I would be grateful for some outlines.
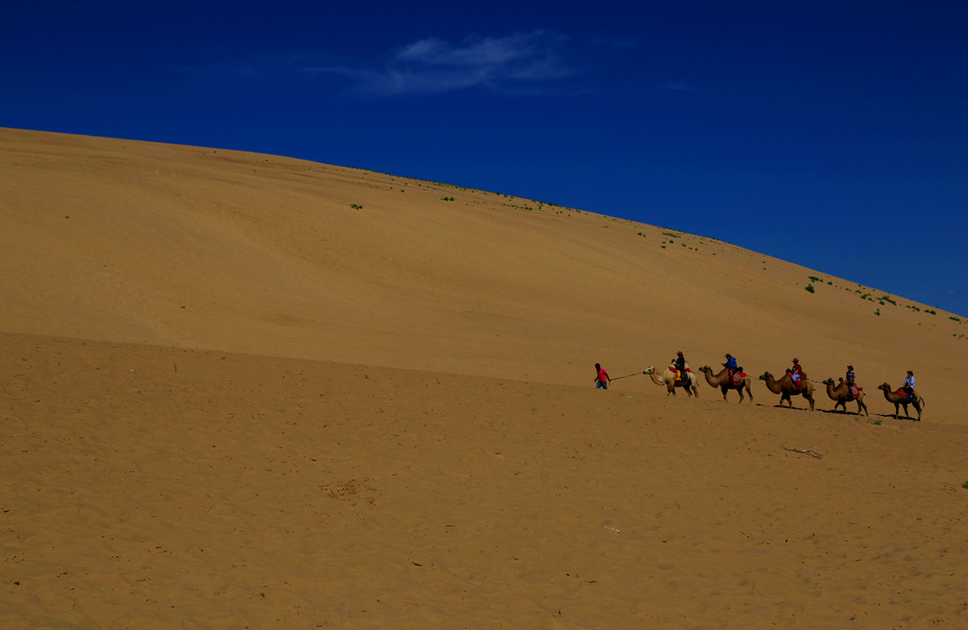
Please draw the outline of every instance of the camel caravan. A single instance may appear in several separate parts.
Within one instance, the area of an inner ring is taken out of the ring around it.
[[[793,397],[803,397],[812,412],[815,408],[815,385],[807,377],[797,358],[793,358],[793,368],[788,368],[780,378],[776,378],[771,372],[766,372],[759,377],[769,391],[780,396],[778,406],[783,406],[785,402],[793,409]],[[727,393],[732,390],[737,391],[741,403],[747,398],[753,404],[752,379],[730,354],[726,354],[726,361],[718,372],[707,365],[699,368],[709,386],[720,389],[724,401],[728,401]],[[684,389],[689,397],[699,396],[699,378],[689,365],[681,351],[661,373],[655,366],[649,366],[641,373],[650,376],[655,384],[665,388],[668,395],[677,395],[677,389]],[[822,381],[828,396],[834,403],[834,412],[841,408],[846,415],[848,403],[857,403],[857,416],[862,412],[869,417],[863,388],[856,385],[853,366],[848,364],[846,376],[838,379],[828,378]],[[900,407],[904,409],[904,418],[913,419],[908,413],[909,404],[917,413],[917,421],[921,421],[921,413],[926,401],[914,389],[913,371],[908,371],[904,386],[896,389],[885,383],[878,387],[884,394],[886,400],[895,406],[894,419],[900,418]]]

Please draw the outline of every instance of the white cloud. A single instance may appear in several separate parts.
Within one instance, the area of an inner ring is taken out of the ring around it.
[[[530,33],[517,33],[502,37],[469,37],[456,46],[438,38],[427,38],[406,45],[394,53],[384,68],[379,69],[313,68],[311,71],[343,74],[355,78],[354,91],[384,96],[437,93],[480,87],[507,93],[534,93],[548,90],[553,82],[575,73],[563,61],[560,51],[566,42],[566,37],[546,31],[535,31]]]

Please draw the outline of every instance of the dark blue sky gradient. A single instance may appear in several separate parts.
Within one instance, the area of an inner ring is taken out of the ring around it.
[[[39,0],[3,9],[0,31],[0,126],[265,152],[508,193],[709,236],[968,316],[968,21],[968,2],[743,0],[664,2],[424,2],[49,2]]]

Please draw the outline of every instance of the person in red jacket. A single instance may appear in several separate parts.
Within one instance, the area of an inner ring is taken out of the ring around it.
[[[597,362],[595,365],[597,375],[595,379],[596,385],[596,389],[600,388],[607,389],[610,378],[606,370]]]
[[[802,385],[802,380],[806,380],[806,376],[797,358],[793,358],[793,367],[791,372],[791,376],[794,382],[796,389],[800,389]]]

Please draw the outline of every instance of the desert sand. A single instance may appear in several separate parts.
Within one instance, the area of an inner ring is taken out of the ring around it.
[[[0,129],[0,467],[0,628],[967,628],[968,406],[958,379],[968,369],[968,324],[963,317],[705,237],[648,225],[507,195],[286,158],[224,150]],[[719,366],[730,351],[753,378],[751,404],[702,383],[699,398],[668,394],[641,372],[668,364],[680,349],[693,367]],[[796,355],[817,387],[813,413],[800,396],[786,409],[757,377],[767,371],[780,376]],[[871,416],[835,412],[820,380],[843,375],[847,362],[855,366]],[[899,386],[910,368],[926,402],[921,421],[895,413],[877,385]],[[596,361],[617,378],[606,391],[593,388]]]

